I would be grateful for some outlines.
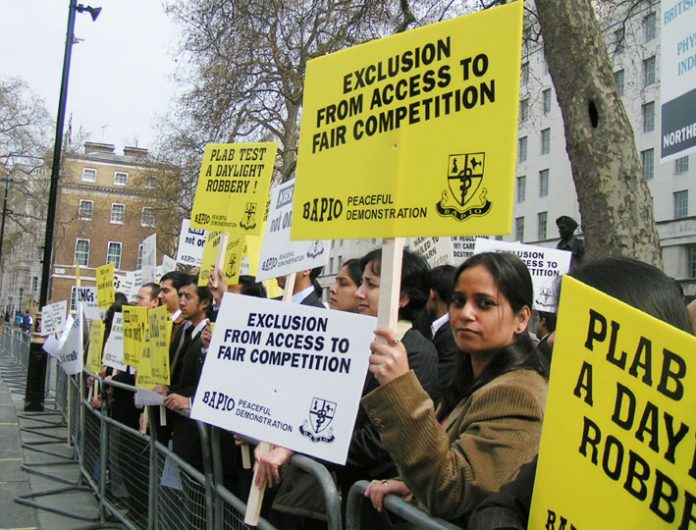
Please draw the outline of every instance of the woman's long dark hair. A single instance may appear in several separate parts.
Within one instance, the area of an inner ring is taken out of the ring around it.
[[[474,379],[470,356],[465,353],[458,356],[455,376],[449,388],[443,393],[443,408],[447,415],[462,400],[478,389],[504,373],[521,369],[534,370],[547,378],[548,368],[526,329],[516,338],[515,342],[497,352],[478,379]],[[460,276],[466,270],[475,266],[484,266],[493,277],[500,292],[507,300],[515,314],[525,307],[532,308],[533,298],[533,289],[531,277],[525,264],[514,254],[486,252],[472,256],[457,269],[454,275],[453,292]]]

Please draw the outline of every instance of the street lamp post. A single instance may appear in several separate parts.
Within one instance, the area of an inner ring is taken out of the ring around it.
[[[75,12],[88,12],[94,22],[102,9],[77,4],[77,0],[69,0],[69,8],[62,76],[56,124],[55,139],[52,163],[42,264],[41,286],[39,300],[39,309],[47,305],[52,261],[53,240],[62,145],[72,47],[74,40]],[[32,342],[27,375],[25,398],[25,411],[43,411],[43,407],[46,361],[46,356],[41,344]]]

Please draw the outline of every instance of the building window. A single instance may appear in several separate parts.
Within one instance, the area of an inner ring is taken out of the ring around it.
[[[674,218],[677,219],[687,217],[688,213],[688,190],[681,190],[683,191],[674,192],[673,196],[674,198]]]
[[[549,182],[549,169],[545,169],[539,172],[539,197],[544,197],[548,196]]]
[[[80,200],[79,204],[78,215],[79,220],[93,220],[93,201],[89,200]]]
[[[148,189],[155,189],[157,185],[157,179],[154,177],[147,177],[145,180],[145,188]]]
[[[142,269],[143,249],[143,245],[141,242],[138,247],[137,261],[136,264],[136,270],[141,269]]]
[[[528,98],[526,98],[520,101],[520,123],[524,123],[528,120],[529,114],[529,102]]]
[[[645,133],[652,132],[655,127],[655,105],[654,101],[642,105],[642,109],[643,131]]]
[[[115,269],[120,269],[121,259],[121,252],[122,244],[119,242],[113,242],[109,241],[107,249],[106,263],[113,263]]]
[[[551,101],[551,89],[549,88],[544,90],[542,94],[543,102],[543,112],[545,115],[550,113],[551,109],[552,102]]]
[[[541,155],[550,154],[550,128],[547,128],[541,131]]]
[[[517,217],[515,220],[515,235],[516,241],[523,241],[524,237],[524,217]]]
[[[125,221],[125,204],[114,203],[112,205],[110,221],[113,224],[123,224]]]
[[[88,267],[89,257],[89,253],[90,241],[87,239],[77,239],[75,249],[75,263],[80,266]]]
[[[687,248],[687,277],[690,279],[696,279],[696,245],[689,245]]]
[[[39,284],[39,277],[35,276],[32,279],[32,290],[35,294],[38,290]]]
[[[528,85],[529,77],[529,62],[524,62],[521,66],[521,83],[522,87],[526,87]]]
[[[643,86],[646,87],[651,85],[655,83],[656,79],[656,61],[655,56],[651,56],[643,61]]]
[[[333,270],[334,258],[332,257],[330,257],[329,262],[329,274],[333,274]]]
[[[648,42],[652,40],[656,37],[656,12],[652,12],[643,18],[643,34],[644,42]]]
[[[527,136],[518,139],[518,162],[523,162],[527,160]]]
[[[548,212],[540,212],[537,214],[538,226],[538,232],[537,236],[540,241],[547,239],[547,224]]]
[[[651,180],[654,176],[654,149],[648,149],[641,152],[641,162],[644,176],[646,180]]]
[[[518,176],[517,179],[517,203],[521,203],[525,201],[526,191],[526,176]]]
[[[675,174],[682,174],[688,172],[689,166],[689,159],[688,155],[683,157],[682,157],[675,160]]]
[[[90,168],[83,168],[82,180],[86,182],[96,182],[96,173],[97,173],[96,169]]]
[[[625,71],[622,69],[614,72],[614,77],[618,96],[623,98],[625,86]]]
[[[142,209],[141,220],[141,226],[148,227],[153,227],[155,224],[155,213],[153,208],[145,207]]]
[[[625,41],[625,31],[624,26],[615,30],[613,34],[614,40],[614,53],[618,53],[622,52],[624,47]]]
[[[126,186],[128,181],[128,173],[122,172],[115,172],[114,175],[114,185],[121,186]]]

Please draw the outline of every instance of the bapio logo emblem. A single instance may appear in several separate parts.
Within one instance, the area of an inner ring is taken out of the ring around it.
[[[314,442],[332,442],[335,438],[332,427],[329,427],[335,415],[337,404],[333,402],[320,398],[313,397],[309,412],[309,420],[304,423],[299,429],[302,434],[308,437]],[[319,434],[325,431],[327,431],[323,434]]]
[[[206,225],[210,223],[210,215],[203,213],[199,213],[194,217],[194,221],[197,223]]]
[[[487,189],[482,186],[485,166],[485,153],[481,152],[458,154],[449,155],[448,159],[447,182],[448,188],[443,190],[441,199],[436,206],[438,213],[444,217],[451,216],[461,221],[471,216],[484,216],[490,211],[492,203],[486,199]]]

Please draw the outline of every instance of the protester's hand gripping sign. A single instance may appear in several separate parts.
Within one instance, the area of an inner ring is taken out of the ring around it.
[[[532,279],[534,294],[534,309],[549,312],[556,312],[557,286],[558,279],[569,271],[571,260],[571,253],[567,251],[538,246],[528,245],[520,243],[481,239],[477,239],[474,246],[474,253],[491,252],[505,252],[517,255],[526,264]]]
[[[295,183],[293,179],[272,189],[268,219],[262,245],[260,261],[261,265],[256,276],[258,281],[274,278],[303,270],[323,266],[329,261],[330,241],[326,240],[318,240],[294,242],[290,240],[290,233],[292,222],[292,206]]]
[[[264,143],[208,144],[205,149],[191,215],[190,227],[244,235],[248,234],[260,235],[277,149],[276,143]]]
[[[696,519],[696,372],[695,366],[696,338],[568,277],[563,278],[559,318],[529,526],[530,529],[557,528],[610,528],[615,530],[642,528],[691,528]]]
[[[225,293],[208,351],[193,405],[192,417],[253,438],[270,442],[307,454],[341,464],[345,462],[370,354],[369,345],[373,337],[375,318]]]
[[[509,234],[515,173],[523,3],[514,3],[374,41],[308,61],[297,166],[297,180],[292,239],[306,239],[378,237]]]

